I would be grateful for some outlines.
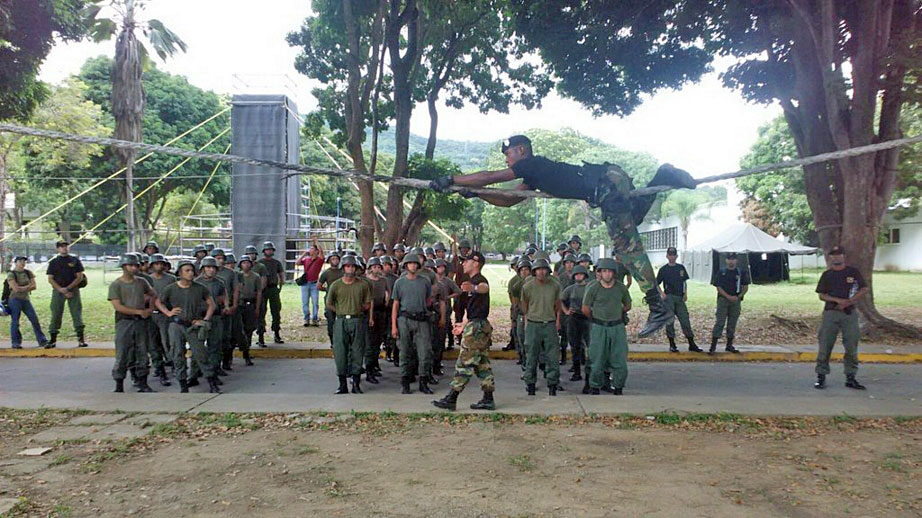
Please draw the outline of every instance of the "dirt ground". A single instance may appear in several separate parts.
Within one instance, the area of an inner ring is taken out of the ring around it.
[[[858,420],[846,416],[830,419],[757,419],[728,415],[711,415],[572,418],[369,414],[332,416],[291,415],[259,416],[216,415],[180,416],[174,423],[152,426],[144,437],[115,441],[59,441],[45,459],[43,469],[0,472],[0,499],[19,498],[8,516],[375,516],[387,517],[672,516],[922,516],[922,420],[902,419]],[[73,418],[73,413],[0,411],[0,469],[8,463],[35,433]]]

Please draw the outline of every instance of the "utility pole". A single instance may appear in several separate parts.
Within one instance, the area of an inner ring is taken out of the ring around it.
[[[134,151],[130,150],[128,157],[125,174],[126,184],[126,224],[128,235],[127,252],[136,252],[136,240],[135,217],[134,202],[133,179]]]

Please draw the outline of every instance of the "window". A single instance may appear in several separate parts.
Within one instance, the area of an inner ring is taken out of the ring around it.
[[[900,244],[900,228],[891,228],[886,231],[884,238],[884,244]]]
[[[669,227],[665,228],[641,233],[641,238],[645,249],[649,251],[652,250],[664,250],[669,247],[677,247],[677,227]]]

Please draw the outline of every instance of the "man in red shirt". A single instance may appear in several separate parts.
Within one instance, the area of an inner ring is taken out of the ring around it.
[[[324,253],[316,237],[314,237],[311,245],[307,251],[303,252],[297,262],[303,269],[301,290],[303,321],[304,327],[313,326],[319,326],[319,320],[318,316],[319,306],[319,295],[317,282],[324,262]]]

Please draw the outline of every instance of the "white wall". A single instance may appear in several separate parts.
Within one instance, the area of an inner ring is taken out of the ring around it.
[[[900,229],[900,243],[894,244],[882,244],[878,245],[875,261],[875,270],[882,270],[893,269],[907,271],[922,271],[922,210],[913,217],[900,220],[896,220],[888,213],[884,218],[883,229]]]

